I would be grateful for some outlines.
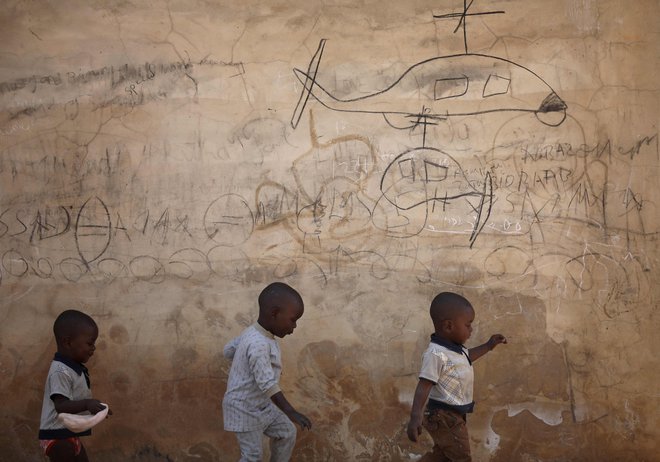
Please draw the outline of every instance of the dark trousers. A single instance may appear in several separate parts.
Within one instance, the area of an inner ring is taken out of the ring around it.
[[[465,415],[460,414],[454,411],[439,409],[428,412],[423,421],[423,426],[430,434],[434,442],[433,451],[425,454],[419,462],[472,462],[471,458],[470,447]]]

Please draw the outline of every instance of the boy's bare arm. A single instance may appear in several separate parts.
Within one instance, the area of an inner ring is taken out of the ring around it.
[[[99,400],[93,399],[86,399],[73,401],[61,395],[54,395],[51,399],[53,400],[55,409],[58,414],[61,413],[76,414],[88,411],[92,414],[96,414],[106,408]],[[109,410],[108,415],[112,414]]]
[[[418,437],[422,432],[423,409],[431,390],[434,385],[432,381],[422,378],[420,378],[416,388],[412,406],[410,420],[407,427],[407,433],[408,437],[411,441],[416,442]]]
[[[279,391],[270,398],[275,405],[284,412],[291,421],[297,424],[304,429],[311,429],[312,424],[309,418],[295,410],[285,397],[281,391]]]
[[[485,354],[493,349],[501,343],[507,343],[506,339],[503,335],[499,334],[493,334],[487,342],[483,344],[473,348],[469,349],[469,355],[470,361],[474,362]]]

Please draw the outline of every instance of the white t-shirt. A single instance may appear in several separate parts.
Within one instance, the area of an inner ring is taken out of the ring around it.
[[[473,395],[474,373],[468,357],[468,349],[457,344],[452,348],[431,342],[422,356],[422,364],[419,377],[429,380],[435,384],[430,392],[429,398],[454,407],[460,412],[470,412],[473,404]],[[452,350],[461,350],[459,352]]]
[[[91,434],[91,430],[75,433],[65,428],[63,424],[57,420],[57,414],[52,397],[56,395],[61,395],[72,401],[91,399],[92,395],[87,370],[85,366],[60,355],[58,352],[51,364],[45,387],[40,424],[39,439],[63,439],[75,436],[85,436]],[[89,414],[88,411],[82,414]]]

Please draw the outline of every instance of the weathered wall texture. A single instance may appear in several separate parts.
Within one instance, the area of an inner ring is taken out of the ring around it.
[[[234,436],[222,432],[221,402],[229,366],[221,354],[223,344],[256,319],[256,297],[266,283],[281,279],[301,290],[307,309],[296,333],[282,342],[284,362],[283,388],[292,402],[315,421],[313,431],[300,435],[296,461],[408,461],[430,444],[409,444],[404,432],[420,359],[432,328],[427,312],[431,297],[443,289],[462,292],[475,304],[477,317],[472,346],[501,331],[511,342],[476,363],[476,413],[468,420],[477,461],[652,461],[658,454],[658,208],[660,204],[658,130],[658,1],[523,0],[476,0],[466,12],[462,0],[374,1],[7,1],[0,8],[0,420],[3,461],[38,460],[36,436],[45,373],[54,350],[51,322],[63,308],[81,308],[96,317],[102,331],[91,366],[94,392],[116,412],[86,443],[96,461],[222,461],[238,459]]]

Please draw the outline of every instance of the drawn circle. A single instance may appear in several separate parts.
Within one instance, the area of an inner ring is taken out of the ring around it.
[[[98,261],[97,266],[101,274],[105,279],[107,283],[113,282],[116,278],[120,276],[122,272],[126,272],[126,265],[121,261],[117,259],[113,258],[106,258]]]
[[[467,178],[459,162],[454,159],[451,155],[439,149],[430,147],[418,147],[403,152],[394,158],[386,168],[381,178],[380,185],[380,190],[386,200],[399,210],[409,210],[438,200],[451,201],[469,194],[478,193],[478,191]]]
[[[414,275],[418,282],[425,284],[431,282],[433,278],[429,268],[415,256],[412,256],[404,254],[393,254],[387,256],[386,259],[388,267],[393,271],[404,272],[409,275]]]
[[[207,209],[204,215],[204,228],[208,237],[212,240],[220,245],[231,247],[239,245],[248,240],[252,233],[254,228],[254,216],[247,202],[239,195],[231,193],[221,196],[212,202]]]
[[[291,276],[297,273],[297,262],[293,259],[285,259],[278,263],[273,272],[274,276],[277,278],[286,278]]]
[[[368,251],[359,251],[350,255],[350,259],[354,260],[370,262],[370,267],[369,272],[372,277],[379,280],[385,280],[389,275],[391,270],[387,261],[386,258],[376,252]]]
[[[210,249],[206,256],[209,267],[213,274],[229,278],[245,274],[250,268],[252,264],[248,256],[240,249],[217,245]]]
[[[32,266],[34,271],[37,276],[43,279],[47,279],[52,277],[53,273],[53,267],[49,259],[41,257],[37,260],[36,265]]]
[[[528,254],[518,247],[510,246],[504,246],[493,250],[486,258],[484,262],[484,268],[487,274],[494,277],[499,278],[506,275],[517,276],[523,275],[528,268],[530,263],[530,258]]]
[[[165,269],[158,259],[150,256],[139,256],[132,259],[129,263],[129,268],[132,275],[139,280],[152,283],[161,283],[165,278]]]
[[[21,254],[14,250],[9,250],[3,254],[2,261],[2,265],[5,270],[9,275],[17,277],[22,277],[28,272],[29,268],[27,261],[23,258]]]
[[[187,248],[176,251],[172,254],[167,264],[168,274],[184,279],[189,279],[196,274],[204,273],[210,270],[210,265],[207,257],[203,252],[198,249],[191,248]]]
[[[97,197],[88,199],[81,207],[76,220],[74,236],[79,255],[84,263],[90,263],[98,259],[106,251],[109,246],[111,238],[111,221],[109,211],[105,203]]]
[[[286,137],[286,124],[281,120],[274,118],[257,118],[246,123],[241,130],[241,137],[255,147],[262,153],[272,153],[281,145],[287,142]]]
[[[87,272],[84,262],[78,259],[74,258],[67,258],[62,260],[59,264],[59,268],[60,272],[64,278],[70,282],[75,282],[79,281],[82,276]]]
[[[387,198],[385,194],[381,194],[377,200],[372,213],[372,223],[375,228],[386,232],[389,236],[394,237],[405,238],[420,235],[423,231],[428,220],[429,209],[427,205],[422,209],[409,211],[407,210],[398,210]],[[422,211],[423,215],[418,212]]]
[[[535,114],[538,120],[545,125],[553,127],[556,127],[562,124],[566,118],[566,111],[565,109],[562,111],[554,111],[548,112],[536,111]]]
[[[307,276],[319,281],[322,287],[326,286],[328,280],[327,276],[321,267],[314,260],[307,258],[295,257],[282,259],[276,266],[273,271],[274,278],[282,279],[294,276],[302,277]]]

